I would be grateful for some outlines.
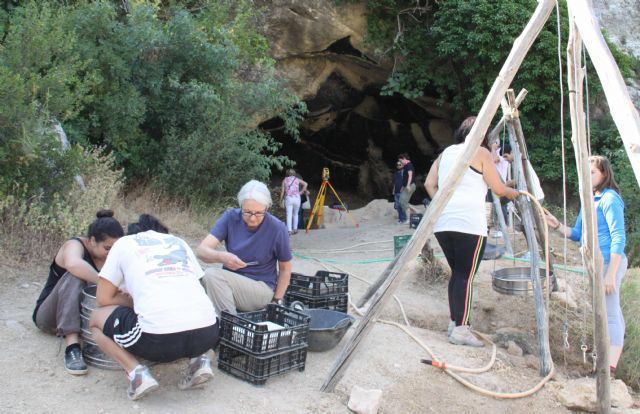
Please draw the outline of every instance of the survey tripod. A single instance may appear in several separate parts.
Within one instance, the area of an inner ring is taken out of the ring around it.
[[[324,167],[322,171],[322,183],[312,209],[309,220],[306,227],[306,232],[308,233],[315,217],[316,221],[316,228],[320,228],[320,226],[322,219],[326,192],[326,188],[329,187],[350,219],[354,222],[355,226],[359,226],[357,222],[353,218],[333,187],[329,181],[330,174],[328,168]]]

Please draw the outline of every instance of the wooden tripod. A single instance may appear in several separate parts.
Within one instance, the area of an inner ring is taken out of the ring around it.
[[[316,221],[316,227],[319,228],[322,220],[326,191],[327,187],[329,187],[350,219],[354,222],[355,226],[359,226],[357,222],[353,218],[333,187],[329,181],[329,169],[325,167],[322,172],[322,182],[311,212],[309,220],[306,227],[306,233],[308,233],[315,217]]]

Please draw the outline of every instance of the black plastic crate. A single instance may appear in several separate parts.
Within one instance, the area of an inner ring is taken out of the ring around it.
[[[244,350],[256,354],[260,354],[276,352],[307,344],[307,338],[310,318],[306,315],[292,310],[286,307],[270,303],[265,310],[243,313],[236,315],[223,311],[221,317],[221,335],[222,341],[239,347]],[[269,330],[269,323],[274,323],[282,326],[282,328]]]
[[[335,272],[323,271],[317,271],[315,276],[309,276],[298,273],[292,273],[288,290],[290,292],[313,296],[326,295],[333,295],[348,292],[348,274]]]
[[[285,296],[286,303],[290,304],[295,301],[300,301],[309,308],[314,309],[329,309],[347,313],[348,303],[348,295],[346,294],[327,295],[317,296],[306,295],[293,292],[287,292]]]
[[[218,368],[236,377],[256,385],[263,385],[268,378],[296,369],[304,372],[307,353],[307,345],[290,350],[268,355],[260,356],[256,356],[223,341],[220,344],[218,352]]]
[[[410,224],[409,222],[410,228],[417,228],[420,222],[423,217],[423,214],[415,213],[411,213],[410,216]]]

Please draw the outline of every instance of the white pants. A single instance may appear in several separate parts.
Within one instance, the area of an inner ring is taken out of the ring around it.
[[[297,231],[298,225],[298,216],[301,203],[301,200],[299,195],[295,196],[286,196],[285,200],[286,216],[286,222],[289,233],[295,230]]]

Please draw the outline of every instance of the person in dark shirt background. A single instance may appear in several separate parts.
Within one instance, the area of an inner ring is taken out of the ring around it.
[[[416,189],[414,177],[414,168],[407,153],[402,153],[398,155],[398,162],[403,163],[403,182],[399,201],[404,213],[404,220],[400,220],[402,224],[408,223],[407,217],[410,210],[409,202]]]
[[[394,173],[392,184],[392,193],[394,197],[394,207],[398,213],[398,219],[399,223],[404,223],[407,219],[405,210],[401,207],[400,199],[403,186],[403,175],[404,166],[399,159],[396,164],[396,170]]]

